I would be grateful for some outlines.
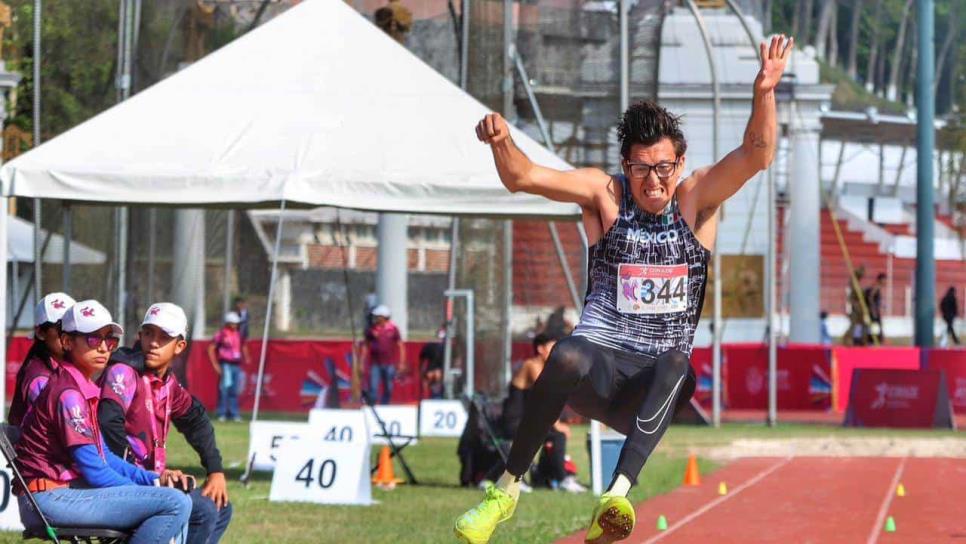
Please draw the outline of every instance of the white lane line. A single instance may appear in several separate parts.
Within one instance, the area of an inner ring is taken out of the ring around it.
[[[736,496],[746,489],[756,484],[766,477],[787,464],[793,459],[793,456],[789,456],[759,473],[757,475],[735,488],[728,494],[717,498],[695,511],[689,514],[669,527],[664,531],[644,542],[643,544],[651,544],[659,541],[673,533],[688,523],[719,505]]]
[[[893,478],[880,507],[875,523],[872,528],[867,540],[867,544],[874,544],[877,540],[883,529],[883,525],[889,508],[894,497],[896,488],[904,470],[908,457],[903,457],[896,470]]]

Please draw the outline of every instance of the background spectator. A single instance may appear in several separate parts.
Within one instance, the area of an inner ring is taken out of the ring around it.
[[[208,348],[208,355],[212,365],[219,377],[219,398],[217,410],[219,421],[230,419],[234,421],[241,421],[238,399],[239,395],[244,389],[245,376],[241,366],[250,360],[248,351],[239,329],[241,319],[236,312],[228,312],[224,319],[225,323],[223,327],[214,337]]]
[[[956,291],[954,286],[950,286],[940,303],[940,312],[946,324],[946,335],[955,345],[959,345],[960,341],[955,331],[954,322],[959,313],[959,308],[956,296]]]
[[[398,328],[390,319],[390,309],[384,305],[378,305],[372,310],[373,324],[366,331],[362,359],[367,362],[370,375],[370,384],[369,395],[373,402],[388,404],[391,399],[393,382],[397,372],[405,372],[406,368],[404,346]],[[378,396],[380,387],[382,383],[382,395]]]

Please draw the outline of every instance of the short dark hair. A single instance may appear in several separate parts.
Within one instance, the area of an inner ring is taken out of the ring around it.
[[[880,272],[877,276],[876,279],[877,281],[886,280],[887,278],[887,274],[883,273]]]
[[[239,295],[234,297],[233,301],[233,305],[237,305],[237,304],[246,302],[246,298],[243,296]]]
[[[687,143],[680,127],[680,116],[673,115],[664,108],[649,100],[645,100],[631,105],[624,113],[618,125],[618,139],[621,144],[621,154],[623,158],[627,158],[631,148],[634,144],[641,144],[647,146],[653,145],[665,138],[669,138],[674,145],[677,158],[685,154],[687,147]]]
[[[554,335],[546,333],[538,333],[532,340],[534,350],[536,351],[539,347],[558,340],[558,338]]]

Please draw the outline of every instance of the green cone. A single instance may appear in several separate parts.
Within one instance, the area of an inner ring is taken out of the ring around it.
[[[658,518],[657,523],[657,530],[662,531],[664,531],[668,529],[668,524],[666,519],[664,515],[660,515]]]
[[[889,516],[886,521],[885,526],[885,532],[890,533],[896,532],[896,525],[893,517]]]

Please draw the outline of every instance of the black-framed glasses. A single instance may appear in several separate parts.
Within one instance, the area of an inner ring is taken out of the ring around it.
[[[95,333],[84,333],[70,332],[70,336],[80,337],[84,338],[88,347],[91,349],[97,349],[103,341],[108,351],[114,351],[119,346],[120,338],[116,336],[101,336]]]
[[[674,161],[662,161],[656,164],[651,164],[640,162],[630,163],[632,162],[624,162],[627,166],[630,177],[637,179],[642,179],[648,177],[653,169],[658,178],[662,179],[666,179],[672,176],[680,162],[680,157]]]

